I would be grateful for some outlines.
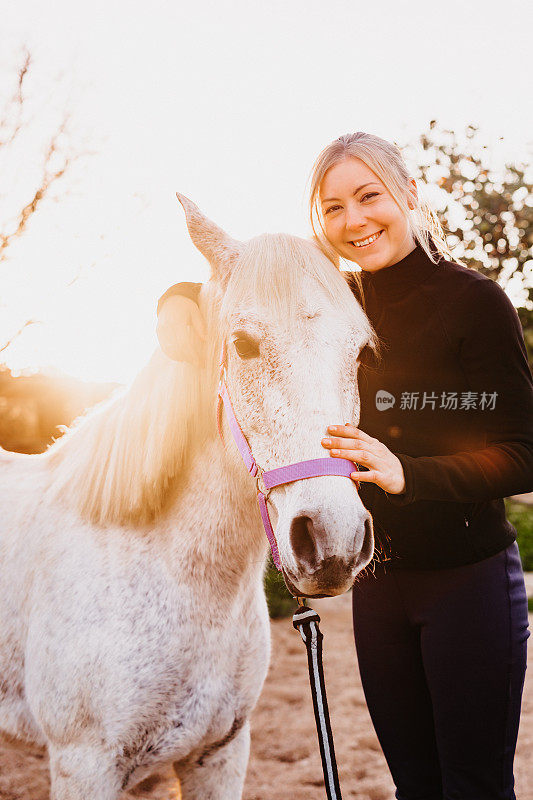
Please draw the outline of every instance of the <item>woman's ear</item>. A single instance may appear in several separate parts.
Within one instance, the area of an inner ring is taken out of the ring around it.
[[[408,207],[410,210],[414,210],[418,202],[418,192],[416,182],[414,178],[411,178],[409,182],[408,191],[408,198],[407,196]]]

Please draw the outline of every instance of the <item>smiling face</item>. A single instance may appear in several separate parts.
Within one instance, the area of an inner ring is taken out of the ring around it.
[[[330,243],[341,256],[356,263],[365,271],[374,272],[397,263],[414,249],[415,243],[410,232],[407,218],[386,187],[366,164],[358,158],[349,157],[331,167],[324,176],[320,189],[320,200],[326,236]]]

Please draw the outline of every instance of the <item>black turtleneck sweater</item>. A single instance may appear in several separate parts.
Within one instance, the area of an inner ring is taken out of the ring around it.
[[[473,563],[499,552],[514,540],[517,534],[505,516],[503,497],[533,490],[533,387],[520,322],[515,309],[499,285],[471,269],[441,259],[435,266],[418,245],[404,260],[374,273],[361,272],[366,312],[381,342],[381,362],[360,369],[361,429],[385,444],[401,460],[407,485],[402,495],[389,495],[373,483],[361,483],[360,496],[373,517],[379,559],[394,567],[445,568]],[[158,310],[169,294],[182,294],[196,301],[201,285],[184,283],[171,287],[159,301]],[[347,280],[357,294],[351,273],[346,273]]]

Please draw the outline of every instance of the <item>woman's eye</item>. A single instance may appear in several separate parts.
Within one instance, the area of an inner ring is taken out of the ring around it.
[[[362,202],[364,202],[368,199],[370,199],[379,195],[380,194],[376,192],[372,192],[364,195],[361,199]]]
[[[339,209],[340,207],[339,205],[335,205],[330,207],[325,210],[325,215],[329,214],[334,211]]]
[[[241,359],[248,359],[260,356],[259,355],[259,347],[258,343],[251,339],[242,336],[237,338],[233,341],[234,346],[237,353]]]

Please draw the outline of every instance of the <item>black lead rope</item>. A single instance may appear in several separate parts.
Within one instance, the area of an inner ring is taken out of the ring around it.
[[[320,619],[319,615],[312,609],[303,605],[299,605],[293,616],[293,626],[299,631],[306,646],[311,690],[323,770],[326,792],[328,800],[342,800],[340,788],[326,694],[322,658],[322,645],[323,635],[318,626]]]

